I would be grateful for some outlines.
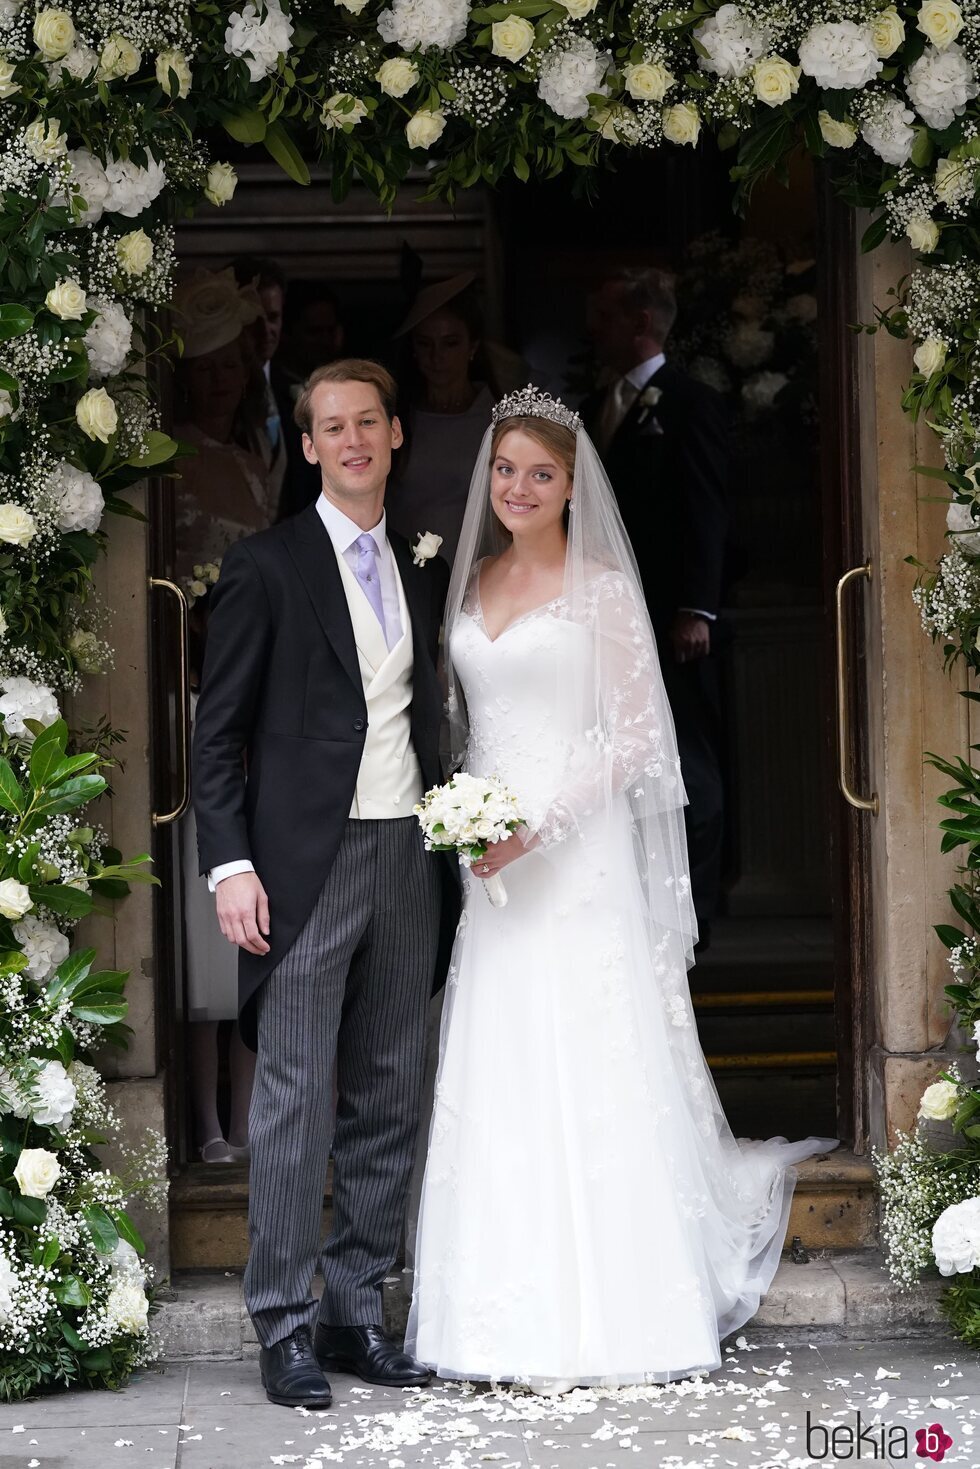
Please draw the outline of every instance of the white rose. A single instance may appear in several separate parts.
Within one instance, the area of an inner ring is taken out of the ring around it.
[[[16,63],[9,60],[4,57],[0,57],[0,100],[7,100],[21,90],[20,84],[12,81],[16,67]]]
[[[341,129],[347,132],[367,115],[367,109],[363,101],[348,92],[333,94],[324,104],[321,114],[321,122],[326,130]]]
[[[635,99],[662,102],[670,88],[676,83],[676,79],[662,63],[654,61],[629,64],[624,68],[624,79],[627,93]]]
[[[952,1119],[958,1108],[958,1088],[953,1082],[941,1080],[930,1085],[922,1094],[918,1112],[919,1117],[927,1120],[944,1121]]]
[[[960,1273],[967,1273],[980,1266],[980,1197],[975,1197],[948,1206],[934,1223],[931,1236],[933,1253],[940,1274],[945,1277]]]
[[[9,502],[0,504],[0,542],[21,547],[27,546],[34,536],[36,528],[34,518],[19,505]]]
[[[75,412],[76,420],[83,433],[90,439],[107,443],[116,431],[118,423],[118,415],[114,401],[104,388],[88,389],[76,405]]]
[[[560,47],[554,48],[545,57],[541,66],[537,95],[558,115],[567,119],[585,118],[590,110],[589,96],[609,94],[605,79],[611,60],[607,53],[599,53],[591,41],[576,35]]]
[[[899,167],[907,162],[914,146],[915,134],[913,127],[914,115],[897,97],[879,97],[862,121],[860,131],[862,138],[876,154],[886,162]]]
[[[45,1061],[33,1079],[28,1095],[28,1109],[35,1122],[43,1126],[62,1128],[69,1119],[76,1103],[76,1093],[74,1085],[60,1060]]]
[[[952,0],[926,0],[920,8],[916,27],[940,50],[944,49],[957,38],[964,25],[963,15],[958,5]]]
[[[800,72],[800,68],[792,65],[781,56],[770,56],[756,63],[753,69],[753,85],[756,98],[770,106],[778,106],[786,103],[798,89]]]
[[[418,540],[412,548],[415,565],[422,565],[437,554],[444,538],[432,532],[425,532],[420,535]]]
[[[346,9],[351,13],[356,15],[361,13],[366,7],[368,0],[334,0],[334,3],[341,6]]]
[[[130,1335],[141,1335],[147,1331],[148,1300],[142,1283],[123,1277],[115,1283],[109,1293],[106,1308],[108,1317],[119,1332]]]
[[[51,924],[44,922],[35,915],[29,914],[13,925],[13,932],[17,945],[28,961],[26,973],[37,983],[43,983],[68,956],[70,949],[69,939]]]
[[[907,229],[907,234],[913,249],[924,254],[934,251],[938,243],[940,235],[939,228],[932,219],[924,215],[917,215],[910,220]]]
[[[846,21],[818,23],[809,29],[800,45],[799,56],[802,71],[816,80],[819,86],[831,89],[863,89],[882,69],[883,63],[876,49],[871,25]]]
[[[103,164],[84,148],[69,151],[68,156],[72,169],[71,193],[80,196],[85,200],[85,207],[79,218],[81,224],[96,223],[101,218],[109,191],[108,182]]]
[[[85,333],[84,343],[88,356],[91,375],[103,378],[113,376],[121,372],[132,350],[133,327],[123,307],[120,303],[97,297],[91,304],[99,314]]]
[[[841,148],[851,148],[858,137],[858,129],[856,124],[850,120],[835,120],[825,109],[818,112],[818,123],[822,137],[829,146]]]
[[[63,460],[47,477],[46,489],[51,498],[51,507],[61,531],[80,531],[93,532],[98,529],[104,510],[104,498],[98,482],[88,473]]]
[[[667,140],[679,145],[696,145],[700,130],[700,117],[696,105],[690,100],[670,106],[664,110],[662,122],[663,135]]]
[[[157,57],[155,67],[156,78],[162,89],[168,96],[172,96],[170,72],[176,76],[178,84],[178,97],[186,97],[191,90],[192,78],[191,68],[185,53],[178,49],[172,48],[162,51]]]
[[[63,320],[81,320],[87,309],[86,293],[76,280],[65,279],[60,281],[48,291],[45,300],[46,307],[54,315]]]
[[[598,0],[558,0],[568,14],[571,19],[576,20],[583,19],[593,12],[598,4]]]
[[[869,20],[874,44],[878,56],[883,59],[890,57],[905,40],[905,23],[893,4],[875,15]]]
[[[385,42],[398,45],[406,52],[429,49],[450,50],[465,38],[469,13],[468,0],[393,0],[392,5],[378,16],[377,30]]]
[[[941,131],[950,125],[956,116],[962,115],[969,101],[975,98],[980,90],[972,67],[966,55],[955,42],[941,50],[933,46],[927,46],[921,57],[909,68],[906,79],[906,91],[914,107],[928,126]]]
[[[13,920],[20,919],[34,907],[33,903],[27,886],[12,878],[0,880],[0,913],[3,917]]]
[[[7,631],[8,625],[7,617],[2,608],[0,608],[0,638],[4,637]]]
[[[493,23],[491,27],[492,41],[492,54],[502,57],[515,63],[527,55],[534,43],[535,35],[534,27],[524,18],[513,15],[502,21]]]
[[[126,234],[117,241],[115,249],[116,258],[125,273],[131,275],[143,275],[153,258],[153,243],[143,230],[139,229]]]
[[[45,1198],[54,1187],[61,1173],[61,1167],[54,1152],[41,1148],[23,1149],[13,1174],[22,1195],[37,1198]]]
[[[99,58],[92,48],[82,43],[76,43],[64,58],[48,64],[49,85],[58,86],[62,81],[62,73],[67,71],[70,76],[77,80],[84,81],[97,69]]]
[[[205,196],[212,204],[219,207],[230,201],[234,195],[238,181],[237,173],[233,166],[226,162],[217,162],[210,165],[207,176]]]
[[[950,534],[950,538],[961,551],[972,556],[980,555],[980,524],[973,518],[973,505],[952,501],[948,507],[946,523]]]
[[[104,649],[98,638],[93,632],[77,628],[71,635],[68,641],[68,648],[78,668],[84,672],[99,673],[104,669]]]
[[[26,149],[35,160],[41,163],[51,163],[67,153],[67,139],[65,134],[60,131],[59,122],[55,119],[46,120],[39,119],[25,129],[23,137]]]
[[[431,111],[420,110],[412,115],[404,129],[410,148],[428,149],[440,138],[445,129],[447,120],[442,108]]]
[[[66,11],[58,9],[45,9],[38,12],[34,22],[33,37],[35,44],[46,61],[58,60],[69,52],[75,40],[75,28],[71,17]]]
[[[736,4],[726,3],[694,29],[694,36],[706,55],[698,55],[698,67],[702,70],[723,77],[739,77],[745,75],[766,50],[769,38],[765,30],[752,24]]]
[[[5,389],[0,389],[0,422],[1,424],[5,419],[15,417],[13,399],[11,393]]]
[[[944,366],[948,353],[948,347],[945,341],[935,336],[930,336],[923,341],[916,350],[913,356],[913,361],[918,371],[926,377],[930,377]]]
[[[28,718],[47,727],[60,718],[60,711],[52,691],[47,685],[37,684],[24,676],[11,676],[2,681],[3,694],[0,698],[0,713],[3,717],[5,730],[12,736],[32,742],[35,736],[25,723]]]
[[[970,202],[974,194],[977,164],[975,159],[957,161],[945,156],[937,161],[934,183],[935,192],[940,201],[950,208]]]
[[[142,61],[142,54],[124,35],[114,34],[107,41],[101,51],[97,75],[99,80],[108,81],[127,78],[138,72]]]
[[[405,95],[419,82],[420,74],[418,66],[408,58],[398,57],[385,60],[375,75],[382,92],[395,98],[400,98]]]

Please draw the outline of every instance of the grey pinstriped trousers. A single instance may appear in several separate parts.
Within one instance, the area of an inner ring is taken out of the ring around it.
[[[310,1285],[318,1262],[325,1281],[319,1319],[336,1326],[381,1323],[381,1283],[398,1255],[418,1124],[427,1012],[437,948],[439,889],[436,861],[425,852],[418,823],[413,817],[393,820],[351,820],[319,900],[292,947],[264,982],[258,998],[258,1055],[250,1113],[249,1259],[245,1275],[245,1299],[261,1345],[271,1345],[317,1317]],[[319,1238],[322,1196],[330,1148],[331,1080],[337,1056],[338,1106],[334,1133],[333,1228],[323,1246]]]

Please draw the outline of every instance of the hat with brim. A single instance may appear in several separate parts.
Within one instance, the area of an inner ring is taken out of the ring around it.
[[[183,343],[183,360],[201,357],[221,349],[237,340],[245,327],[257,320],[262,313],[261,301],[253,284],[239,286],[232,270],[228,268],[217,272],[199,269],[177,284],[173,299],[174,326]]]
[[[437,282],[422,288],[418,293],[407,315],[393,335],[397,339],[407,334],[428,317],[443,307],[473,284],[477,279],[475,271],[467,271],[441,282]]]

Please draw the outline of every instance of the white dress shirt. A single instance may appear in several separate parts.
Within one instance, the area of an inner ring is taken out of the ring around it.
[[[384,512],[379,523],[367,532],[378,545],[378,568],[385,619],[386,644],[390,650],[400,641],[403,631],[396,573],[386,535],[386,518]],[[341,555],[356,577],[358,553],[354,543],[365,532],[331,501],[321,494],[316,501],[316,508],[337,553]],[[246,858],[215,866],[208,874],[208,884],[211,891],[225,878],[244,872],[254,871],[254,865]]]

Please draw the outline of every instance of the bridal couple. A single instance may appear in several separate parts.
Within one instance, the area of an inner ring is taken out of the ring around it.
[[[259,1050],[250,1122],[250,1255],[244,1283],[268,1398],[285,1405],[328,1406],[332,1369],[385,1385],[410,1386],[438,1377],[523,1383],[538,1391],[665,1381],[720,1365],[719,1340],[753,1316],[779,1262],[797,1163],[832,1140],[735,1142],[698,1043],[686,975],[696,937],[683,825],[684,796],[673,726],[637,569],[610,484],[576,413],[530,388],[498,403],[478,458],[448,592],[444,564],[386,531],[383,495],[401,434],[390,375],[376,363],[347,359],[315,371],[296,405],[307,460],[320,465],[322,495],[298,516],[230,547],[214,597],[195,736],[195,799],[201,856],[225,936],[239,947],[243,1022]],[[441,780],[441,624],[454,767],[500,777],[519,799],[526,824],[463,875],[454,859],[425,853],[413,806]],[[447,991],[416,1243],[413,1302],[404,1349],[382,1331],[382,1284],[400,1250],[420,1112],[427,1005],[445,976]],[[334,1156],[332,1233],[320,1243],[323,1188],[330,1151]],[[481,885],[501,873],[510,899],[493,907]],[[319,1305],[310,1291],[316,1267],[325,1283]],[[331,1132],[334,1062],[338,1108]]]

